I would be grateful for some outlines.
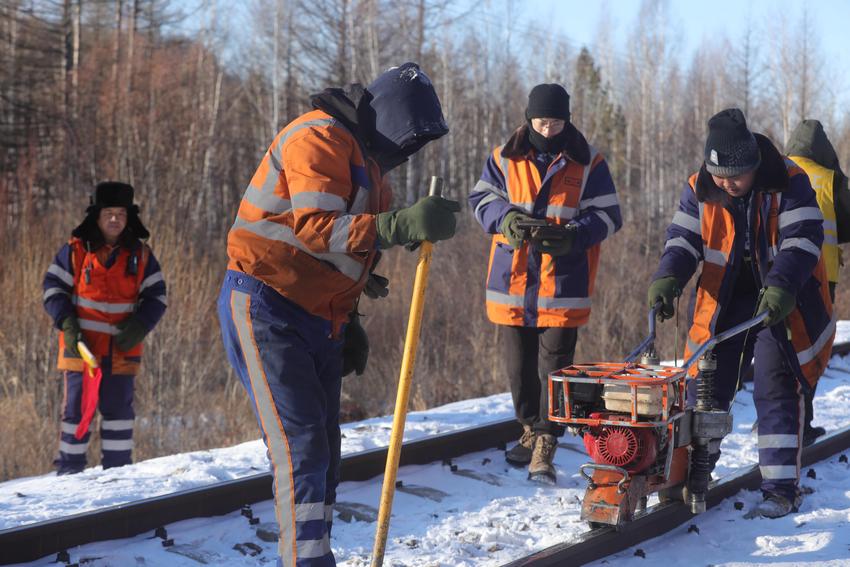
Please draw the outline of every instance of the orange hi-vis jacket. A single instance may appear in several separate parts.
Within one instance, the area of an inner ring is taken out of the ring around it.
[[[605,159],[576,132],[575,152],[583,157],[577,160],[563,153],[556,156],[543,177],[534,161],[534,153],[522,143],[523,132],[521,128],[506,145],[494,149],[475,188],[468,198],[475,216],[486,232],[493,233],[486,286],[486,305],[488,318],[496,324],[532,327],[580,327],[589,321],[591,302],[602,241],[616,232],[622,224],[617,195]],[[537,218],[545,218],[556,224],[574,226],[576,237],[571,253],[556,257],[536,251],[527,241],[514,250],[498,228],[505,214],[516,209]]]
[[[784,322],[785,331],[781,334],[790,336],[789,357],[799,378],[814,386],[828,363],[835,331],[835,324],[824,260],[819,248],[823,238],[822,217],[805,172],[790,160],[784,160],[789,185],[782,191],[753,191],[751,208],[755,211],[749,235],[754,263],[764,286],[778,285],[796,292],[797,306]],[[685,358],[716,333],[716,325],[734,287],[736,272],[732,267],[740,251],[736,250],[735,218],[722,202],[697,200],[698,184],[707,182],[708,174],[700,172],[691,176],[683,192],[679,208],[668,230],[668,239],[657,276],[674,275],[686,282],[700,260],[703,266],[697,291],[694,319],[688,335]],[[694,377],[699,370],[694,364],[689,371]]]
[[[234,223],[228,235],[228,269],[240,271],[260,280],[310,313],[331,321],[336,333],[345,322],[364,286],[377,251],[377,241],[374,215],[389,209],[391,191],[373,160],[367,160],[355,137],[337,120],[322,110],[313,110],[294,120],[278,134],[268,149],[244,194]]]
[[[99,361],[105,356],[112,356],[112,375],[134,375],[138,373],[143,349],[141,342],[127,352],[117,351],[112,337],[118,333],[116,325],[131,316],[136,309],[150,252],[146,245],[132,252],[122,247],[112,265],[107,268],[104,264],[108,251],[107,247],[102,247],[97,251],[89,252],[80,239],[75,238],[70,241],[74,283],[72,299],[83,335],[83,340]],[[82,372],[84,364],[80,356],[65,349],[64,334],[60,332],[58,369],[63,370]],[[128,264],[131,260],[138,262],[137,269],[128,274]]]

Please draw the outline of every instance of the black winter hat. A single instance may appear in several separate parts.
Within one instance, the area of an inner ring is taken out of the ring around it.
[[[526,112],[526,118],[530,120],[534,118],[552,118],[561,119],[567,122],[570,120],[570,97],[566,90],[560,84],[539,84],[534,87],[529,94]]]
[[[103,238],[97,223],[101,209],[112,207],[123,207],[127,209],[127,226],[121,236],[120,241],[122,245],[131,248],[135,247],[138,239],[147,239],[151,235],[139,218],[139,207],[133,203],[134,195],[134,190],[131,185],[120,182],[107,181],[98,183],[90,199],[90,204],[86,210],[87,215],[81,224],[72,231],[72,236],[82,239],[90,244],[92,249],[99,247],[102,243]]]
[[[744,115],[740,109],[732,108],[721,111],[708,120],[708,134],[704,151],[705,167],[710,174],[720,177],[732,177],[746,173],[755,169],[760,165],[761,157],[757,142],[752,132],[748,129]]]
[[[94,195],[90,198],[90,205],[98,208],[117,207],[123,207],[129,209],[133,206],[134,190],[132,186],[128,184],[119,182],[108,181],[96,184]]]

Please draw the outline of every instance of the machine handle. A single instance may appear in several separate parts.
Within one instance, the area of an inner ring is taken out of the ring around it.
[[[649,335],[623,360],[627,363],[632,362],[650,346],[653,345],[656,337],[656,315],[663,303],[659,300],[649,311],[648,318]]]
[[[694,363],[708,350],[718,343],[756,326],[762,322],[768,315],[770,311],[765,311],[750,320],[741,323],[721,333],[710,338],[697,349],[687,361],[686,360],[682,367],[685,371]]]

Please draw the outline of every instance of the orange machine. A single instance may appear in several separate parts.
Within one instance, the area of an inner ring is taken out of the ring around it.
[[[681,367],[660,365],[654,347],[656,306],[649,314],[649,336],[621,363],[573,364],[549,375],[549,420],[564,424],[572,431],[583,436],[584,445],[593,462],[581,465],[580,473],[589,481],[582,508],[582,518],[593,525],[620,525],[633,519],[635,513],[644,508],[648,494],[661,491],[666,495],[681,493],[689,503],[693,513],[703,513],[710,474],[710,454],[719,450],[720,441],[732,429],[732,416],[727,411],[718,409],[713,401],[713,382],[716,365],[711,349],[717,343],[761,323],[766,313],[715,336],[700,347]],[[687,369],[699,360],[696,399],[686,404]],[[640,354],[641,363],[633,362]]]

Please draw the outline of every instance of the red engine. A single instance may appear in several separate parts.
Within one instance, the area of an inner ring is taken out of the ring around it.
[[[650,466],[656,459],[658,448],[658,441],[655,432],[650,428],[609,425],[602,425],[598,427],[589,428],[585,433],[583,439],[586,450],[593,461],[600,464],[613,465],[626,469],[630,473],[640,473]],[[599,412],[591,414],[590,418],[614,421],[629,421],[617,414]]]

